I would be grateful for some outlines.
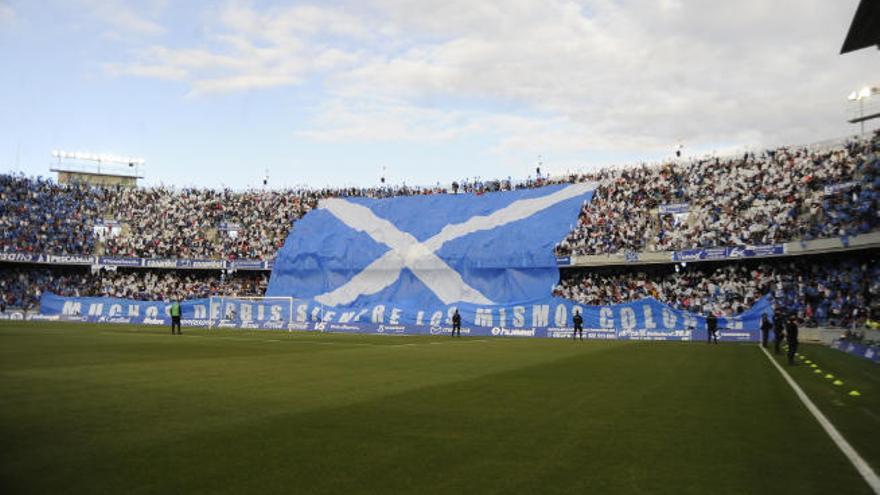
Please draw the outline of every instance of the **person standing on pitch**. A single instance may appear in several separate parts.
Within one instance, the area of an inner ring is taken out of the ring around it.
[[[718,341],[717,333],[718,327],[717,317],[711,311],[706,318],[707,332],[707,343],[711,344],[713,340],[716,345]]]
[[[181,327],[181,309],[179,301],[175,299],[172,303],[170,310],[170,314],[172,322],[172,335],[177,334],[182,336]]]
[[[769,320],[767,313],[763,313],[760,327],[762,342],[762,347],[767,348],[768,346],[769,331],[773,328],[773,324]]]
[[[799,329],[797,323],[796,317],[793,313],[789,318],[785,326],[785,329],[788,347],[787,356],[789,365],[795,365],[794,357],[797,352],[798,344],[798,335]]]
[[[778,355],[781,354],[781,344],[783,340],[783,332],[785,325],[785,314],[777,307],[774,312],[774,319],[773,323],[774,327],[774,354]]]
[[[461,316],[456,308],[452,317],[452,337],[455,337],[457,330],[459,338],[461,335]]]
[[[578,334],[580,334],[580,339],[583,340],[583,319],[579,312],[580,311],[575,310],[573,317],[573,323],[574,327],[573,334],[573,339],[577,338]]]

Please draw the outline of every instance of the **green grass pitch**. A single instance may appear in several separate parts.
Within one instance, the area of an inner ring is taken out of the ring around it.
[[[103,325],[6,322],[0,326],[0,493],[21,493],[378,493],[461,494],[472,493],[867,494],[871,491],[755,344],[580,342],[527,339],[365,336],[271,332],[186,330],[183,337],[172,337],[165,328]],[[876,471],[880,468],[880,374],[875,364],[827,348],[805,345],[802,352],[825,372],[821,375],[805,364],[791,370],[793,377]],[[845,383],[836,387],[828,372]]]

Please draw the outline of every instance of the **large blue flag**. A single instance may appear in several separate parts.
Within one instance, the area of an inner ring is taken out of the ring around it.
[[[275,261],[267,295],[309,299],[328,307],[363,307],[389,303],[404,308],[425,308],[463,304],[487,306],[512,304],[548,298],[560,276],[553,250],[576,223],[581,206],[592,198],[594,183],[581,183],[479,195],[440,195],[401,197],[388,199],[338,198],[323,200],[316,209],[297,222]]]

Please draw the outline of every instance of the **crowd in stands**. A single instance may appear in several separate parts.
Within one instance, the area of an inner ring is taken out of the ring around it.
[[[141,300],[159,300],[205,298],[216,295],[263,296],[268,282],[268,273],[240,271],[226,275],[217,270],[168,271],[164,270],[102,270],[94,272],[87,268],[53,266],[44,268],[24,267],[12,267],[4,264],[0,269],[0,302],[4,302],[6,307],[31,309],[37,307],[41,295],[48,291],[62,296],[79,297],[114,297]]]
[[[91,227],[100,212],[103,195],[84,187],[60,185],[49,180],[12,175],[0,175],[0,251],[18,251],[32,253],[75,254],[92,253],[95,242]]]
[[[270,259],[283,244],[294,222],[317,205],[320,199],[339,196],[376,198],[443,193],[481,193],[547,185],[550,181],[546,179],[529,180],[524,182],[471,180],[458,183],[451,189],[440,187],[385,186],[369,188],[255,190],[243,191],[167,187],[139,188],[96,186],[81,184],[57,184],[49,180],[18,175],[0,175],[0,252],[31,252],[62,255],[79,254],[99,254],[130,257],[161,258]],[[113,229],[103,228],[112,223]]]
[[[823,149],[805,147],[770,150],[762,153],[748,153],[729,159],[713,158],[603,171],[598,174],[600,185],[590,203],[584,205],[577,227],[557,247],[557,255],[591,255],[635,251],[661,251],[723,246],[772,244],[792,240],[847,236],[866,232],[880,227],[878,204],[880,200],[880,133],[869,138],[851,140],[843,144]],[[686,212],[661,215],[660,206],[686,204]]]
[[[764,295],[768,295],[787,312],[794,313],[811,325],[850,326],[855,320],[862,321],[880,305],[880,264],[875,253],[867,256],[788,258],[721,264],[666,265],[636,270],[630,269],[567,270],[554,291],[555,295],[591,305],[609,305],[651,297],[677,308],[703,314],[710,312],[720,315],[736,314],[748,308]]]
[[[270,259],[283,244],[294,222],[324,198],[340,196],[382,197],[437,193],[472,194],[541,186],[551,183],[591,180],[599,183],[592,202],[585,204],[575,229],[556,247],[559,255],[607,254],[625,251],[674,250],[721,245],[768,244],[790,240],[851,235],[877,229],[880,180],[880,133],[868,139],[854,140],[828,148],[784,148],[727,159],[713,158],[691,161],[673,161],[659,165],[603,169],[593,173],[550,178],[537,173],[536,178],[517,183],[511,179],[455,181],[450,187],[383,186],[372,188],[298,189],[243,191],[165,187],[139,188],[57,184],[46,179],[0,174],[0,251],[40,252],[46,254],[104,254],[120,256],[160,258],[223,258]],[[686,213],[658,214],[660,205],[687,204]],[[111,223],[118,226],[110,231],[95,227]]]

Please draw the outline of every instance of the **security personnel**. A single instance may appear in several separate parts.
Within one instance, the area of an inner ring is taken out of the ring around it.
[[[787,353],[789,365],[795,365],[794,357],[797,351],[798,345],[798,335],[799,329],[797,323],[796,317],[793,313],[786,322],[785,329],[788,347],[788,353]]]
[[[712,343],[714,339],[714,344],[718,344],[718,339],[717,335],[718,325],[717,318],[714,314],[710,312],[706,319],[707,331],[707,343]]]
[[[452,337],[455,337],[457,330],[459,338],[461,335],[461,316],[456,308],[452,317]]]
[[[783,332],[785,325],[785,314],[777,307],[774,312],[774,319],[773,323],[774,327],[774,353],[777,355],[781,354],[781,344],[783,340]]]
[[[172,335],[177,334],[182,336],[181,327],[181,308],[178,300],[174,300],[171,305],[170,312],[172,323]],[[176,326],[176,332],[174,331]]]
[[[773,328],[773,324],[769,320],[767,313],[763,313],[760,327],[762,343],[762,347],[767,348],[768,346],[769,331]]]
[[[573,334],[573,339],[577,338],[578,334],[580,335],[580,339],[583,340],[583,319],[579,312],[580,311],[575,310],[573,317],[573,323],[574,327]]]

